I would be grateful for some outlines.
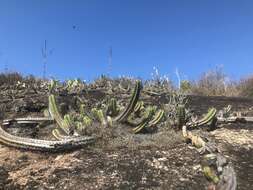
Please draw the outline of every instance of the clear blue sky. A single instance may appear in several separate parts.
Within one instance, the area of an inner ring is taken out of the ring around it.
[[[0,71],[4,71],[5,64],[10,69],[26,74],[33,74],[37,76],[42,76],[42,62],[41,49],[46,38],[48,45],[48,49],[54,52],[48,57],[47,76],[53,76],[60,79],[79,77],[90,80],[108,71],[108,57],[109,47],[112,46],[113,53],[112,60],[112,76],[127,75],[149,78],[154,66],[162,73],[174,78],[176,67],[182,75],[186,75],[190,79],[195,79],[203,72],[214,68],[218,65],[223,65],[225,72],[234,77],[239,77],[253,73],[253,0],[247,0],[0,0]]]

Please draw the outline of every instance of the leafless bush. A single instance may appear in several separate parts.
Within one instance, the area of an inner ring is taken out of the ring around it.
[[[228,77],[226,76],[221,68],[215,68],[217,69],[206,72],[202,75],[198,81],[193,81],[191,84],[191,93],[194,94],[198,95],[215,96],[237,96],[238,94],[237,86],[236,82],[230,81]]]
[[[239,96],[252,97],[253,97],[253,75],[251,76],[250,76],[244,79],[241,79],[238,83],[237,87],[239,95]]]

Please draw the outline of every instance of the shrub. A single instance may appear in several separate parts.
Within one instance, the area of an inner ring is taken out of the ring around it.
[[[191,87],[191,93],[197,95],[216,96],[238,96],[237,82],[229,81],[227,76],[226,76],[221,68],[217,68],[214,70],[212,70],[203,74],[198,81],[196,81],[192,82]]]
[[[253,97],[253,76],[249,76],[249,77],[240,80],[237,86],[238,86],[237,89],[238,87],[239,96],[252,97]]]

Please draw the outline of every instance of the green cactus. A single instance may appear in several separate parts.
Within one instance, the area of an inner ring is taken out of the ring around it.
[[[126,121],[128,117],[134,109],[136,104],[138,101],[140,94],[140,93],[142,86],[141,81],[138,80],[135,85],[135,88],[130,101],[128,105],[122,113],[113,120],[119,122],[124,122]]]
[[[214,119],[215,119],[217,111],[215,108],[210,108],[212,109],[209,109],[208,113],[201,119],[194,122],[188,123],[187,122],[187,126],[192,127],[197,127],[207,124],[213,120]]]
[[[71,118],[73,117],[68,114],[67,114],[65,115],[64,116],[64,124],[65,122],[66,126],[70,126],[69,131],[70,133],[68,134],[73,135],[74,131],[74,125],[75,127],[74,120],[75,119]]]
[[[49,95],[49,112],[52,117],[56,122],[58,127],[64,131],[66,133],[64,134],[70,135],[73,131],[73,126],[71,124],[70,120],[67,119],[70,119],[69,116],[65,116],[67,117],[63,119],[61,115],[58,110],[56,102],[54,95]]]
[[[51,79],[48,87],[50,95],[52,92],[53,94],[53,92],[55,89],[57,85],[58,81],[53,79],[52,80]]]
[[[144,102],[142,101],[139,102],[138,101],[134,109],[134,111],[135,115],[139,116],[141,111],[144,109]]]
[[[203,166],[205,167],[202,167],[203,172],[207,179],[215,183],[216,185],[219,181],[219,178],[216,174],[213,168],[212,168],[208,166]]]
[[[80,104],[79,111],[81,115],[85,115],[86,114],[85,111],[85,104]]]
[[[184,126],[186,122],[186,116],[185,105],[181,104],[180,103],[177,107],[176,112],[176,121],[178,128],[182,128],[183,124]]]
[[[87,126],[91,126],[92,125],[92,121],[88,116],[84,116],[83,119],[83,123],[82,121],[83,125]]]
[[[112,116],[112,117],[117,115],[118,113],[117,103],[115,98],[111,98],[108,103],[106,107],[106,115]]]
[[[81,122],[80,121],[76,121],[75,124],[77,133],[80,135],[83,135],[85,131],[86,127],[86,125],[85,125]]]
[[[156,113],[153,119],[149,122],[148,126],[151,127],[157,125],[163,118],[165,113],[163,109],[162,111],[161,109],[157,112]]]
[[[148,126],[149,122],[152,118],[152,117],[154,114],[156,108],[151,106],[147,107],[147,108],[141,121],[133,130],[134,133],[138,133],[142,131],[142,130]]]
[[[147,118],[144,120],[138,125],[133,129],[133,131],[135,134],[140,132],[146,127],[147,127],[149,121]]]
[[[106,126],[107,124],[107,122],[103,112],[101,109],[94,108],[93,107],[91,111],[93,115],[103,126]]]

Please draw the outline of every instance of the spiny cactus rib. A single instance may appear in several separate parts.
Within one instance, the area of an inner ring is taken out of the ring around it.
[[[186,125],[190,127],[195,127],[204,125],[208,123],[216,116],[217,110],[215,108],[211,108],[205,116],[205,117],[195,122],[191,123],[187,123]]]
[[[70,124],[70,123],[63,119],[58,110],[56,102],[54,95],[49,95],[49,110],[50,114],[55,121],[56,121],[57,125],[58,126],[68,135],[70,135],[73,128]]]
[[[122,122],[126,121],[129,115],[130,115],[134,108],[139,98],[141,89],[141,81],[137,81],[135,85],[134,91],[132,95],[131,99],[128,105],[125,109],[119,116],[114,119],[114,120],[118,122]]]
[[[148,127],[151,127],[156,125],[161,121],[164,116],[164,112],[165,114],[164,110],[159,110],[155,115],[153,119],[149,122]]]

